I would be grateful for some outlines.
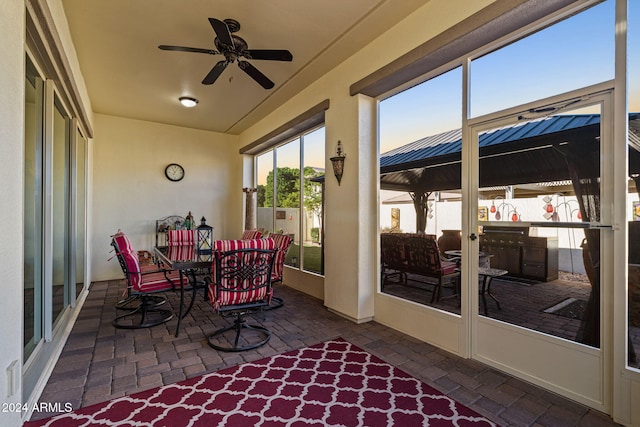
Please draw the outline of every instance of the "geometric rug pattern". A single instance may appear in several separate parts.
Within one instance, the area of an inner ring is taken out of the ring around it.
[[[336,339],[305,348],[247,363],[180,382],[134,394],[37,421],[25,423],[28,427],[42,426],[57,427],[95,426],[180,426],[272,427],[333,426],[353,427],[358,426],[382,427],[387,426],[437,426],[496,426],[493,422],[377,357],[342,339]]]

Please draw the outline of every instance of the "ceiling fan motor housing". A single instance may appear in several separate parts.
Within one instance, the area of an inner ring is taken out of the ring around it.
[[[234,46],[227,45],[220,41],[217,36],[214,40],[214,44],[217,50],[224,55],[226,59],[230,62],[234,62],[248,47],[246,41],[240,37],[235,35],[231,35]]]
[[[234,33],[238,31],[241,27],[239,22],[233,19],[228,18],[223,20],[223,21],[227,26],[230,33]]]

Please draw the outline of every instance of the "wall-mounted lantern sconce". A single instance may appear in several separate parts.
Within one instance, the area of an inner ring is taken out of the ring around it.
[[[336,149],[336,156],[330,158],[333,168],[334,174],[337,179],[339,185],[340,185],[343,174],[344,165],[344,161],[346,156],[342,149],[341,141],[338,141]]]

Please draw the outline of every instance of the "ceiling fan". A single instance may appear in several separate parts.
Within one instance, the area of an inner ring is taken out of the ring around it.
[[[214,83],[229,64],[237,62],[239,68],[252,78],[265,89],[270,89],[274,87],[274,83],[250,63],[242,59],[286,61],[292,61],[293,55],[287,50],[261,49],[249,49],[245,40],[233,34],[241,28],[237,20],[230,19],[220,20],[213,18],[208,18],[215,33],[214,45],[217,50],[200,48],[166,45],[158,45],[159,49],[163,50],[200,53],[215,55],[220,54],[224,55],[225,60],[219,61],[203,79],[202,84],[209,85]]]

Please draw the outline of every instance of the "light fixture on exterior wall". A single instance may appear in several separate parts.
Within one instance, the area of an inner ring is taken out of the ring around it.
[[[194,107],[198,104],[199,101],[197,99],[190,97],[180,97],[179,100],[181,104],[185,107],[189,108]]]
[[[346,155],[343,151],[341,141],[338,141],[336,149],[336,156],[330,158],[333,168],[334,174],[337,179],[339,186],[343,175],[344,166],[344,162]]]

